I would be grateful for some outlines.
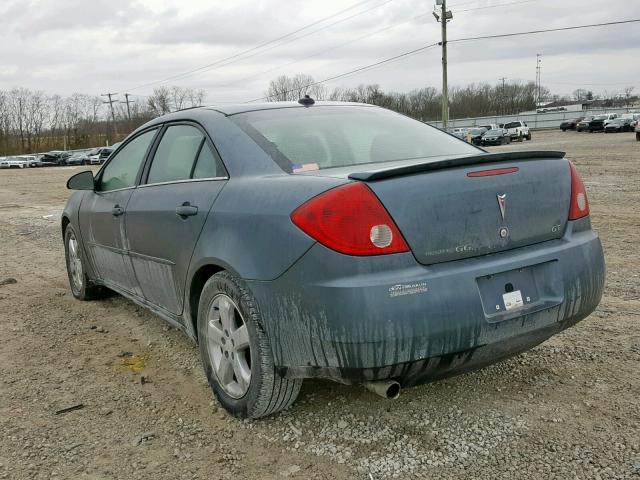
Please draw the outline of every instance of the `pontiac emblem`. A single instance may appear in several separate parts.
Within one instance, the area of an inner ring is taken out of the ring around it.
[[[497,196],[497,200],[499,205],[501,216],[503,221],[505,220],[506,204],[506,193],[502,194],[498,194]]]

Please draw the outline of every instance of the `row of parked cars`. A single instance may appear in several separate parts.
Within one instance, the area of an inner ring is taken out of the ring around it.
[[[450,131],[450,133],[472,144],[481,146],[500,145],[505,145],[515,141],[531,140],[532,136],[526,122],[519,121],[515,121],[504,124],[490,124],[473,127],[455,128]]]
[[[630,132],[636,131],[636,137],[640,142],[640,131],[638,128],[640,120],[640,113],[631,112],[620,115],[613,113],[608,113],[597,115],[590,115],[567,120],[563,121],[560,125],[561,131],[573,130],[580,132],[603,132],[607,133]]]
[[[51,151],[46,153],[31,155],[26,155],[7,157],[0,157],[0,168],[26,168],[56,166],[89,165],[100,165],[104,163],[109,156],[117,147],[119,143],[106,147],[100,147],[89,150],[76,151],[72,152],[64,151]]]

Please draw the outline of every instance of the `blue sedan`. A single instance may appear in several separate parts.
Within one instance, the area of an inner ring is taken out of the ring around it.
[[[321,377],[347,384],[361,384],[384,397],[395,398],[403,388],[478,368],[529,349],[588,316],[600,302],[604,280],[604,261],[600,240],[591,227],[586,189],[575,167],[559,152],[489,153],[425,124],[373,105],[315,102],[307,97],[299,102],[213,106],[177,112],[154,119],[128,136],[96,174],[81,172],[67,182],[74,191],[61,217],[67,268],[72,294],[80,300],[97,299],[112,290],[152,311],[196,340],[210,385],[221,404],[237,417],[258,418],[278,411],[294,403],[304,378]]]

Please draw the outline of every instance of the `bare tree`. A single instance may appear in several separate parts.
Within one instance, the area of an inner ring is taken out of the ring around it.
[[[628,86],[623,89],[623,92],[625,101],[625,105],[627,108],[631,106],[632,94],[635,88],[634,86]]]
[[[283,75],[271,81],[265,95],[268,101],[295,101],[307,95],[317,100],[324,100],[327,96],[326,87],[315,82],[312,76],[303,74],[298,74],[293,77]]]

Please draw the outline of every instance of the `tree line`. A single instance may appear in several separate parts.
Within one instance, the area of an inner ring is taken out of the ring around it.
[[[552,94],[548,88],[541,86],[539,92],[535,82],[517,82],[511,81],[493,85],[486,83],[475,83],[465,86],[457,86],[449,87],[449,118],[460,118],[518,114],[525,111],[535,111],[537,96],[550,102],[589,101],[598,100],[603,108],[628,107],[639,99],[633,95],[634,87],[627,87],[620,93],[605,93],[599,97],[592,92],[584,89],[576,89],[572,95],[562,95]],[[316,83],[310,75],[299,74],[291,77],[281,76],[271,81],[263,96],[266,101],[295,101],[307,94],[317,100],[343,101],[368,103],[394,110],[414,118],[424,121],[440,120],[442,115],[442,99],[441,90],[433,87],[427,87],[406,92],[384,92],[378,84],[363,84],[353,88],[337,87],[331,90],[322,84]]]
[[[120,98],[110,104],[103,97],[76,93],[68,96],[50,95],[38,90],[19,88],[0,90],[0,156],[41,152],[51,150],[86,148],[111,144],[121,140],[134,129],[157,116],[186,108],[202,106],[206,99],[206,91],[174,86],[170,87],[160,86],[150,96],[129,98],[135,98],[126,103]],[[383,91],[378,84],[364,84],[353,88],[339,87],[330,89],[325,85],[317,82],[309,75],[299,74],[294,76],[279,76],[269,83],[263,101],[295,101],[307,94],[317,100],[326,100],[368,103],[391,109],[423,121],[432,121],[441,119],[442,91],[431,86],[406,92]],[[512,82],[494,84],[476,83],[460,87],[454,86],[449,89],[450,118],[460,118],[515,114],[536,109],[537,87],[534,82]],[[638,96],[633,96],[633,87],[626,87],[622,93],[612,94],[604,93],[599,100],[602,107],[627,107],[638,101]],[[547,88],[541,87],[541,97],[548,100],[565,100],[588,101],[599,99],[592,91],[577,88],[571,96],[553,95]]]
[[[150,96],[126,103],[124,97],[110,104],[101,96],[74,93],[68,96],[50,95],[38,90],[15,88],[8,90],[0,90],[0,156],[42,152],[50,150],[63,150],[87,148],[112,144],[125,138],[131,131],[153,118],[173,111],[202,105],[206,97],[205,91],[174,86],[156,88]]]

